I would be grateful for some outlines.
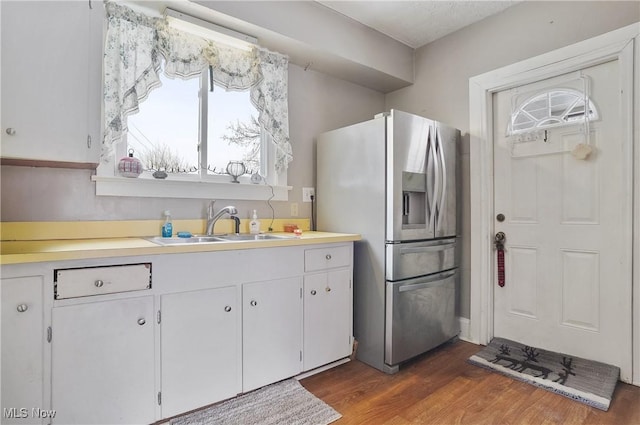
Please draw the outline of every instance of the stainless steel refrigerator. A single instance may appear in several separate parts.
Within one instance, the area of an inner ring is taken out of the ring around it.
[[[324,133],[317,137],[317,228],[321,231],[360,233],[363,239],[354,244],[354,336],[358,342],[357,359],[388,373],[395,373],[401,363],[433,348],[456,336],[460,332],[455,310],[457,267],[456,244],[456,150],[460,132],[439,122],[396,110],[392,110],[368,121]]]

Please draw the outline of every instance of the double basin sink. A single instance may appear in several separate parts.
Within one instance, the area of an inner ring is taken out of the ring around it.
[[[151,242],[161,245],[190,245],[197,244],[218,243],[229,242],[252,241],[279,240],[294,239],[296,236],[266,234],[224,234],[226,235],[204,236],[178,237],[167,238],[158,236],[147,238]]]

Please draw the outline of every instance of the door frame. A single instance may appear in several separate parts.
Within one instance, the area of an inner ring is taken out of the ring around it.
[[[630,179],[625,183],[627,195],[624,199],[629,233],[633,231],[630,244],[623,262],[631,269],[632,284],[628,289],[628,307],[632,314],[629,329],[629,336],[632,340],[632,362],[621,367],[621,380],[640,385],[640,148],[633,150],[633,145],[640,146],[640,119],[634,111],[640,111],[640,73],[632,71],[640,69],[640,22],[590,39],[470,78],[469,83],[470,115],[470,193],[471,225],[470,229],[471,263],[470,289],[471,293],[469,336],[471,342],[486,345],[493,338],[494,310],[494,260],[492,240],[494,231],[493,144],[493,93],[618,59],[620,67],[620,80],[623,91],[621,99],[623,136],[632,142],[626,146],[625,154]]]

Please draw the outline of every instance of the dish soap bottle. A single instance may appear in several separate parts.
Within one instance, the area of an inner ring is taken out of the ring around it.
[[[172,237],[173,229],[172,230],[172,225],[171,214],[169,210],[165,210],[164,213],[165,217],[165,221],[162,227],[162,237],[168,237],[166,238]]]
[[[249,228],[250,234],[259,234],[260,232],[260,222],[257,217],[257,213],[255,209],[254,208],[252,218],[249,224]]]

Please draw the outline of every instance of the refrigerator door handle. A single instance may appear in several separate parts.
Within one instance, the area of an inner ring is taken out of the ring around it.
[[[436,217],[436,213],[438,206],[438,200],[440,195],[439,191],[440,187],[440,165],[438,160],[436,146],[437,148],[437,136],[435,131],[432,138],[431,126],[429,132],[428,149],[434,165],[433,194],[433,200],[430,206],[430,215],[428,228],[433,232]]]
[[[425,279],[421,279],[420,283],[409,284],[405,284],[398,286],[398,292],[404,292],[427,288],[428,287],[435,287],[443,285],[447,283],[446,279],[455,275],[457,270],[452,270],[441,273],[436,274],[438,275],[431,276]]]
[[[440,134],[439,129],[440,128],[436,128],[436,138],[438,149],[440,164],[440,171],[442,176],[441,183],[442,184],[441,197],[440,201],[438,203],[438,210],[436,213],[436,232],[440,227],[440,213],[443,212],[442,210],[445,205],[447,192],[447,182],[446,163],[444,153],[444,148]]]
[[[435,245],[411,248],[400,248],[400,255],[419,253],[437,251],[441,251],[455,247],[456,241],[442,244]]]

